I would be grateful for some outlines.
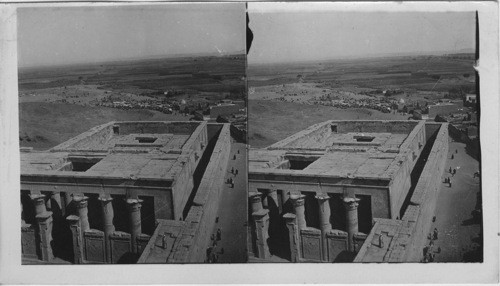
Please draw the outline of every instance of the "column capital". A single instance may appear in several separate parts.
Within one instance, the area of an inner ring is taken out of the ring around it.
[[[127,203],[129,207],[132,212],[137,211],[139,211],[141,209],[143,200],[139,199],[127,199],[126,202]]]
[[[353,210],[357,209],[357,208],[359,204],[357,203],[361,200],[356,198],[350,197],[344,197],[343,200],[344,204],[348,209],[349,210]]]
[[[268,216],[269,210],[265,209],[262,209],[256,212],[253,212],[252,215],[255,221],[256,220],[260,220],[266,216],[267,214]]]
[[[37,219],[39,223],[43,223],[49,219],[50,218],[51,218],[53,213],[51,211],[47,211],[41,214],[37,214],[36,216],[36,220]]]
[[[75,225],[80,221],[80,217],[76,215],[69,215],[66,219],[71,225]]]
[[[83,208],[87,207],[88,203],[88,199],[90,199],[86,196],[78,195],[73,195],[73,200],[77,205],[78,208]]]
[[[130,205],[133,205],[140,204],[144,201],[140,199],[136,199],[130,198],[128,199],[126,199],[126,203]]]
[[[317,193],[315,197],[316,199],[321,200],[329,200],[330,198],[330,196],[326,193]]]
[[[268,189],[267,192],[268,193],[269,193],[277,192],[277,189],[273,188],[272,189]]]
[[[45,195],[41,194],[30,194],[30,198],[37,203],[39,202],[43,202],[44,203],[43,199],[45,198]]]
[[[292,223],[295,221],[296,217],[296,215],[292,213],[287,213],[283,215],[283,217],[285,220],[287,224]]]
[[[46,196],[42,194],[31,194],[30,197],[32,200],[34,202],[36,215],[42,215],[46,213],[47,211],[45,199]]]
[[[97,199],[100,201],[102,202],[100,203],[106,204],[112,201],[113,199],[112,197],[108,196],[101,196]]]
[[[249,197],[252,203],[253,202],[260,202],[261,200],[261,194],[257,192],[251,192],[253,193],[249,193]]]
[[[304,197],[305,199],[305,195],[299,194],[301,195],[296,194],[292,194],[291,193],[290,198],[292,201],[294,206],[303,206],[305,202]]]

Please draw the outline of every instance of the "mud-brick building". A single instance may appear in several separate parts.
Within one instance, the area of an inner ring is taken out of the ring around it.
[[[219,201],[217,187],[221,187],[229,156],[230,138],[230,125],[202,122],[111,122],[92,129],[46,151],[21,150],[21,167],[22,251],[24,263],[135,263],[150,240],[158,238],[157,228],[162,227],[164,233],[170,232],[180,234],[189,232],[190,238],[182,237],[183,241],[190,240],[195,241],[188,247],[178,245],[181,238],[174,235],[169,236],[169,247],[163,252],[174,253],[177,246],[185,252],[198,252],[197,247],[205,248],[205,234],[197,233],[211,228]],[[180,262],[199,261],[203,262],[203,258],[184,255]],[[208,179],[211,183],[211,188],[199,189]],[[189,219],[197,223],[195,227],[185,221]],[[199,196],[209,199],[196,201]],[[204,209],[210,204],[210,212]]]
[[[400,220],[407,210],[416,185],[441,124],[427,124],[423,121],[326,121],[291,136],[264,149],[251,149],[249,155],[249,214],[251,221],[250,258],[255,261],[263,260],[301,262],[352,262],[364,243],[376,219]]]

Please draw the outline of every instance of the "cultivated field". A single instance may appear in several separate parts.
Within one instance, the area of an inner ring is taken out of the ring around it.
[[[475,72],[473,66],[474,62],[472,54],[459,55],[431,56],[412,56],[329,61],[265,65],[250,65],[248,71],[249,95],[249,144],[253,147],[261,147],[269,145],[313,124],[331,119],[392,119],[407,120],[411,115],[396,111],[398,104],[419,108],[439,102],[451,100],[460,100],[463,93],[475,93]]]
[[[328,106],[314,105],[309,105],[297,103],[268,101],[264,100],[249,100],[249,143],[253,148],[266,147],[293,134],[305,129],[311,125],[329,120],[364,120],[385,119],[406,120],[408,116],[398,114],[382,113],[380,111],[364,109],[340,109]]]
[[[222,99],[246,99],[245,68],[245,55],[233,55],[224,57],[206,56],[112,62],[106,63],[52,67],[24,68],[19,69],[20,136],[20,145],[37,149],[48,149],[94,126],[115,120],[189,120],[193,111],[206,109],[210,105]]]

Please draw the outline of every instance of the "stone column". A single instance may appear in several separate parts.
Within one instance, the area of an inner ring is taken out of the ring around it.
[[[318,200],[319,206],[319,212],[320,228],[322,232],[326,232],[332,229],[332,227],[330,223],[330,218],[331,214],[329,201],[330,197],[325,193],[319,193],[314,197]]]
[[[305,229],[307,227],[305,217],[305,206],[304,208],[305,199],[304,201],[305,196],[301,194],[294,194],[290,196],[291,201],[292,200],[295,210],[295,212],[297,223],[299,230]]]
[[[101,204],[103,216],[102,218],[103,222],[103,227],[104,235],[106,250],[106,259],[108,263],[111,263],[112,261],[110,245],[109,236],[111,233],[115,231],[115,228],[113,224],[114,213],[112,205],[112,200],[114,200],[110,197],[99,197]]]
[[[45,199],[45,195],[39,194],[32,194],[31,197],[34,203],[35,207],[37,225],[39,242],[39,248],[41,256],[41,260],[48,262],[53,259],[53,255],[51,246],[52,238],[52,212],[48,212],[46,209]]]
[[[283,216],[285,220],[289,233],[290,252],[291,254],[291,262],[299,262],[300,260],[300,246],[299,233],[298,228],[296,222],[296,215],[294,214],[288,213]]]
[[[43,214],[47,211],[46,208],[45,199],[45,195],[39,194],[31,194],[30,196],[34,204],[35,208],[35,215]]]
[[[77,264],[82,264],[83,262],[83,244],[81,228],[80,223],[80,217],[79,217],[75,215],[71,215],[66,218],[69,224],[72,233],[73,243],[74,263]]]
[[[80,219],[80,225],[82,233],[86,231],[90,230],[90,227],[88,219],[88,197],[79,195],[75,195],[74,197],[73,195],[73,201],[75,201],[78,212],[78,215]]]
[[[99,197],[101,204],[103,215],[103,230],[105,234],[109,234],[115,231],[115,228],[113,224],[114,212],[112,205],[112,202],[113,198],[109,197]]]
[[[53,221],[52,216],[52,212],[48,211],[44,213],[36,215],[38,226],[40,243],[41,257],[42,260],[47,262],[52,260],[54,258],[51,245],[52,239],[52,223]]]
[[[254,192],[250,194],[250,200],[252,207],[252,213],[260,211],[263,208],[261,200],[261,194],[258,192]]]
[[[138,199],[127,199],[128,209],[129,209],[130,223],[130,229],[131,239],[133,251],[136,254],[138,250],[137,245],[137,239],[140,235],[142,233],[141,220],[141,211],[140,213],[142,200]]]
[[[358,233],[358,216],[357,211],[358,203],[359,199],[351,197],[344,197],[343,201],[346,209],[346,221],[348,237],[348,241],[349,251],[354,252],[355,248],[354,246],[354,242],[353,238],[356,233]]]
[[[269,248],[267,243],[268,237],[269,217],[268,212],[270,211],[266,209],[262,209],[258,211],[251,214],[255,223],[256,235],[257,257],[263,259],[269,258],[270,256]]]
[[[329,201],[330,197],[325,193],[318,193],[315,197],[318,201],[319,207],[319,217],[321,233],[322,253],[322,260],[327,262],[328,258],[328,253],[326,237],[326,233],[332,229],[330,222],[330,218],[331,214]]]

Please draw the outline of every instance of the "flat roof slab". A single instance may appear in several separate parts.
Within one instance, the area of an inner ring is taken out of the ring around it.
[[[394,173],[394,167],[398,165],[399,156],[408,145],[407,140],[412,132],[424,126],[423,122],[402,121],[327,121],[312,126],[272,145],[263,149],[251,149],[249,153],[249,170],[256,173],[283,174],[322,175],[340,177],[352,177],[382,179],[390,179]],[[292,160],[299,164],[301,160],[311,163],[302,169],[292,168]],[[287,167],[287,160],[290,164]]]
[[[187,161],[191,152],[191,146],[203,128],[206,128],[207,122],[111,122],[93,128],[47,151],[41,151],[21,152],[21,167],[22,175],[55,175],[87,177],[150,179],[161,179],[170,180],[175,179]],[[71,162],[89,163],[90,167],[83,171],[72,171]]]

